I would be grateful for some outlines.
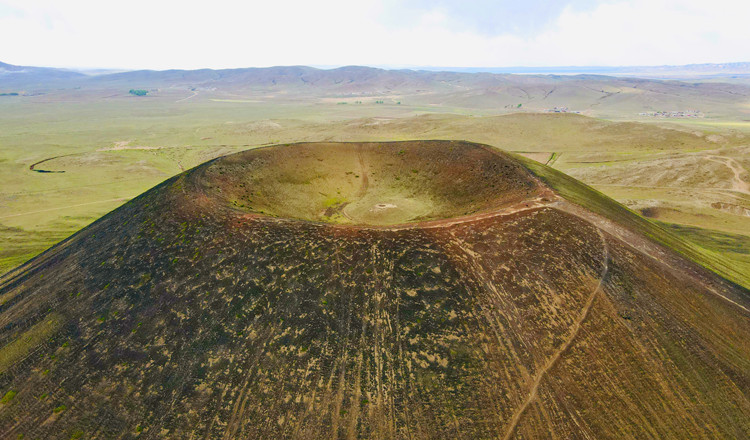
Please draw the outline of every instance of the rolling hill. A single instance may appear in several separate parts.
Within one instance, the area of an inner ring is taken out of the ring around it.
[[[701,266],[665,232],[588,187],[546,166],[482,145],[454,140],[368,143],[306,143],[259,148],[215,159],[167,180],[0,279],[0,436],[4,438],[349,438],[745,438],[750,433],[750,293]]]
[[[588,74],[566,75],[519,74],[475,72],[446,72],[422,70],[394,70],[357,66],[323,69],[304,66],[282,66],[263,68],[176,70],[157,71],[145,70],[88,75],[60,69],[21,67],[0,64],[0,92],[15,92],[22,90],[31,94],[43,93],[61,100],[97,100],[127,97],[130,89],[137,88],[149,90],[151,99],[164,99],[172,103],[176,94],[192,93],[198,97],[195,101],[217,99],[262,100],[272,102],[317,102],[328,99],[354,103],[363,99],[408,103],[413,106],[440,107],[451,109],[471,109],[496,112],[565,110],[606,117],[634,117],[643,112],[692,111],[713,118],[748,118],[750,114],[747,103],[750,98],[750,85],[739,78],[730,82],[701,78],[680,81]]]
[[[14,88],[25,89],[29,88],[36,89],[46,89],[52,87],[69,86],[77,80],[83,79],[87,76],[78,72],[62,69],[42,67],[22,66],[18,66],[0,62],[0,92],[7,91]]]

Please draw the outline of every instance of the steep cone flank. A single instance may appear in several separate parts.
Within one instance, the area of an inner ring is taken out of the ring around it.
[[[72,438],[448,438],[747,438],[750,434],[750,304],[748,293],[618,223],[573,204],[547,185],[513,157],[486,147],[462,142],[409,142],[378,144],[304,144],[264,148],[217,159],[159,185],[27,264],[0,283],[0,393],[0,438],[59,439]]]

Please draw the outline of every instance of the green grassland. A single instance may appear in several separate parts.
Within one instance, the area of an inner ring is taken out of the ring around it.
[[[742,234],[734,234],[713,230],[671,223],[664,223],[658,222],[659,225],[677,235],[683,237],[704,249],[711,250],[732,262],[737,271],[745,275],[750,274],[750,237]]]
[[[126,89],[110,95],[88,92],[0,98],[0,274],[9,270],[170,176],[216,157],[263,145],[308,141],[376,141],[422,139],[458,139],[484,143],[543,161],[625,204],[635,212],[669,224],[674,235],[727,267],[735,280],[747,280],[746,238],[750,235],[750,197],[742,183],[750,181],[746,170],[750,170],[750,127],[735,114],[729,119],[708,119],[697,121],[625,121],[632,113],[628,108],[617,114],[610,110],[599,115],[618,120],[614,121],[570,114],[506,113],[507,109],[478,105],[458,99],[430,100],[427,93],[411,96],[323,97],[270,96],[266,94],[212,94],[167,89],[143,97],[129,96]],[[717,234],[728,234],[736,245],[728,249],[724,241],[709,239]],[[30,165],[47,159],[34,168],[53,172],[46,173],[29,170]]]

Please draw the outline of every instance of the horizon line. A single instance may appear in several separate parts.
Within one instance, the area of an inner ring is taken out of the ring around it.
[[[677,69],[675,68],[746,65],[750,71],[750,61],[733,61],[714,63],[667,64],[659,65],[561,65],[527,66],[520,65],[510,66],[455,66],[421,65],[379,64],[284,64],[264,66],[227,67],[171,68],[145,68],[78,66],[69,66],[63,67],[7,63],[0,60],[1,63],[19,67],[30,67],[47,68],[82,72],[89,71],[117,71],[121,72],[144,71],[170,71],[174,70],[183,71],[212,70],[263,69],[283,67],[308,67],[321,70],[332,70],[349,67],[362,67],[386,70],[438,71],[468,73],[526,73],[520,71],[553,73],[557,70],[568,73],[578,71],[625,71],[625,69]]]

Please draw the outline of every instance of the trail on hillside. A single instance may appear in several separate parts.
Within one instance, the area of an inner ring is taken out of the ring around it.
[[[747,173],[747,172],[742,165],[732,158],[719,156],[707,156],[708,160],[722,164],[729,168],[733,172],[734,176],[732,183],[732,189],[746,194],[750,194],[750,184],[742,179],[742,175]]]
[[[606,240],[601,230],[597,228],[597,232],[601,238],[603,247],[603,267],[598,284],[592,291],[578,319],[574,324],[568,337],[564,344],[551,356],[547,362],[537,373],[531,388],[523,404],[517,409],[512,418],[509,426],[503,439],[507,440],[511,438],[522,416],[530,404],[537,396],[539,387],[546,374],[557,362],[561,356],[572,344],[578,334],[583,323],[589,314],[597,294],[602,288],[609,270],[609,251]]]
[[[362,199],[366,194],[368,190],[369,186],[369,181],[368,177],[367,168],[364,157],[360,148],[357,152],[357,156],[359,164],[361,169],[360,173],[360,177],[362,178],[360,187],[355,195],[357,199]],[[339,206],[339,212],[342,216],[351,221],[355,223],[355,219],[347,212],[346,208],[349,206],[350,202],[345,202]]]
[[[190,99],[198,95],[198,91],[192,91],[193,94],[178,100],[174,102],[178,103],[176,102],[182,102]]]
[[[359,162],[361,167],[361,178],[362,176],[361,186],[358,192],[357,197],[361,198],[365,196],[369,187],[369,183],[366,163],[365,162],[364,157],[360,148],[357,153]]]
[[[417,227],[420,229],[425,229],[448,228],[454,225],[498,217],[502,217],[511,215],[522,212],[536,210],[551,206],[558,200],[558,196],[550,195],[552,193],[545,193],[534,199],[526,200],[504,207],[492,210],[454,218],[400,224],[392,226],[377,226],[371,225],[359,226],[360,229],[396,231],[411,229]],[[346,225],[339,225],[339,227],[346,227]]]
[[[260,363],[263,354],[263,350],[258,350],[251,359],[247,368],[248,373],[246,374],[241,388],[240,389],[238,396],[235,400],[230,418],[226,426],[224,434],[224,440],[230,440],[237,437],[238,430],[242,427],[243,416],[245,413],[247,402],[250,397],[251,379],[253,376],[253,369]],[[264,345],[271,341],[273,335],[278,331],[279,325],[274,324],[268,328],[266,333],[263,337],[263,343]]]
[[[612,221],[584,209],[578,205],[569,202],[565,200],[560,199],[551,204],[551,207],[576,216],[589,222],[604,231],[617,238],[624,244],[636,251],[654,260],[657,264],[661,264],[673,271],[677,271],[675,264],[674,256],[664,250],[665,248],[655,242],[641,236],[635,233],[629,229]],[[705,283],[706,291],[736,306],[746,312],[750,314],[750,309],[720,293],[712,286]],[[698,278],[693,278],[697,281],[702,283]]]

